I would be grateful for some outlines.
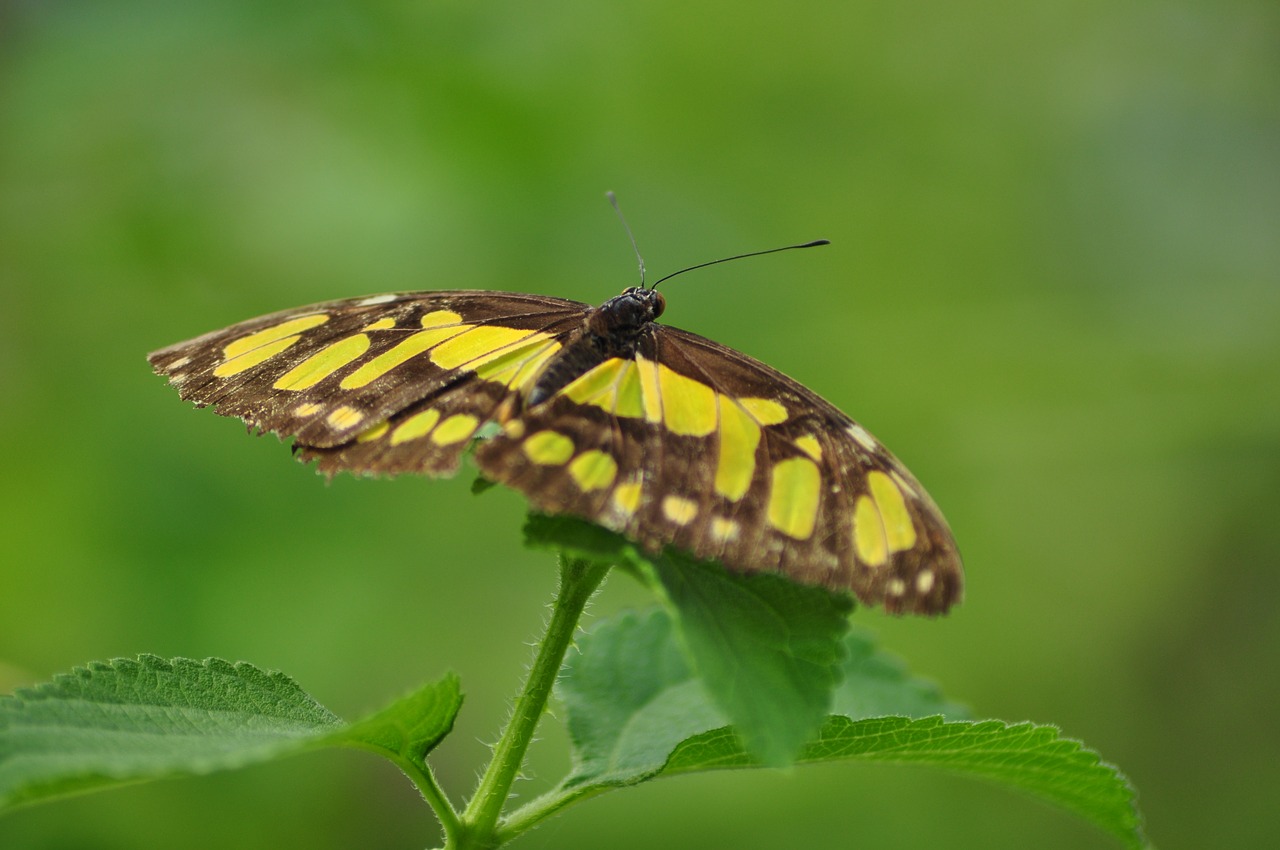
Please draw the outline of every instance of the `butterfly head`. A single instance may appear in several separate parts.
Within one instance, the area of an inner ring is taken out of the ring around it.
[[[646,325],[659,317],[665,309],[665,300],[662,294],[654,290],[641,287],[630,287],[619,295],[606,301],[596,312],[599,321],[609,332],[626,334],[637,332]]]

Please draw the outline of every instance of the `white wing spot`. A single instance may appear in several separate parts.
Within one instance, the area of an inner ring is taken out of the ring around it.
[[[924,595],[928,594],[935,584],[935,575],[932,570],[926,569],[919,573],[916,579],[916,588],[919,594]]]
[[[711,522],[710,531],[713,538],[719,542],[726,542],[734,540],[738,537],[740,529],[739,522],[720,517],[714,517]]]
[[[895,578],[890,580],[887,587],[888,594],[895,597],[901,596],[905,593],[906,587],[905,582],[899,578]]]
[[[847,431],[853,439],[869,452],[876,452],[879,448],[877,441],[871,436],[869,432],[857,423],[853,423],[847,429]]]
[[[387,303],[397,300],[401,297],[396,294],[383,294],[366,298],[356,303],[356,306],[370,306]]]

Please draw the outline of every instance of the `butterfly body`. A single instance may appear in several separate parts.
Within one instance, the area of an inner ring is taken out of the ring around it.
[[[541,369],[527,395],[527,404],[532,405],[542,403],[574,380],[612,357],[627,359],[633,358],[641,336],[652,330],[650,324],[659,317],[665,308],[665,302],[661,294],[654,290],[632,287],[587,313],[579,336],[555,354]]]
[[[665,304],[656,290],[633,287],[597,307],[546,296],[476,291],[399,293],[318,304],[255,319],[152,353],[149,360],[188,399],[246,421],[250,427],[294,438],[295,451],[325,472],[453,474],[478,430],[492,422],[498,433],[479,441],[474,458],[484,476],[517,489],[541,512],[574,514],[623,534],[653,552],[671,545],[741,572],[776,571],[803,582],[845,589],[892,612],[941,613],[961,597],[963,575],[953,538],[937,507],[906,468],[854,421],[810,390],[761,362],[705,338],[657,323]]]

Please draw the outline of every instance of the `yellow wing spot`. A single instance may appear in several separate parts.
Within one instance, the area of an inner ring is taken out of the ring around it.
[[[260,347],[286,338],[323,324],[329,320],[328,314],[318,313],[291,319],[274,326],[257,331],[227,344],[223,350],[224,358],[230,360]]]
[[[371,442],[380,438],[390,430],[390,424],[386,420],[367,429],[359,434],[356,439],[356,442],[361,443]]]
[[[394,446],[426,436],[438,422],[441,416],[440,410],[433,408],[429,408],[407,418],[398,424],[390,437],[390,444]]]
[[[635,361],[625,361],[617,384],[613,412],[618,416],[623,417],[640,418],[645,415],[645,404],[639,369]]]
[[[358,368],[340,382],[339,386],[343,389],[355,389],[363,387],[414,357],[436,345],[461,333],[465,325],[420,331],[412,334],[390,349],[376,356]]]
[[[551,430],[542,430],[528,437],[522,444],[522,449],[532,462],[544,465],[561,465],[567,462],[573,455],[575,448],[573,441],[567,436]]]
[[[776,400],[764,398],[748,397],[737,399],[737,402],[761,424],[766,426],[780,424],[788,419],[788,413],[786,407]]]
[[[365,418],[365,414],[361,411],[355,408],[343,405],[335,409],[327,416],[327,420],[330,425],[336,429],[345,430],[358,424]]]
[[[697,504],[689,499],[673,495],[667,495],[662,502],[662,511],[665,517],[674,524],[684,526],[697,516]]]
[[[275,340],[253,348],[221,363],[213,369],[212,374],[216,377],[227,377],[232,376],[258,365],[282,352],[300,340],[300,336],[295,335]]]
[[[638,480],[617,485],[613,491],[612,500],[616,509],[628,518],[634,515],[640,504],[642,492],[642,485]]]
[[[279,378],[273,385],[274,389],[293,391],[299,391],[310,388],[358,358],[369,348],[370,340],[366,334],[360,333],[335,342],[309,357]]]
[[[637,355],[635,361],[640,387],[641,404],[643,409],[644,418],[651,423],[657,423],[662,421],[662,414],[663,402],[659,386],[659,364]]]
[[[733,501],[739,501],[749,489],[755,469],[756,461],[755,456],[761,437],[761,430],[753,418],[747,415],[739,405],[727,397],[719,396],[720,422],[719,449],[714,486],[716,492]]]
[[[719,542],[728,542],[737,538],[740,532],[740,526],[738,522],[720,517],[716,517],[711,520],[710,531],[713,538]]]
[[[891,553],[911,549],[917,541],[917,533],[902,492],[888,474],[876,470],[867,474],[868,495],[860,496],[855,506],[854,525],[854,542],[860,558],[871,566],[879,566],[886,562]]]
[[[692,436],[704,436],[713,432],[717,424],[716,393],[710,386],[675,371],[662,364],[658,364],[658,383],[661,394],[661,404],[666,427],[673,433]]]
[[[523,390],[539,373],[543,365],[563,347],[559,342],[552,340],[537,352],[528,358],[524,362],[506,382],[507,386],[515,390]]]
[[[617,383],[625,364],[621,358],[611,358],[584,373],[569,384],[561,391],[563,395],[577,403],[594,405],[608,411],[613,410],[613,401],[616,397]]]
[[[772,469],[772,482],[767,513],[769,523],[779,531],[793,538],[802,540],[811,537],[816,523],[820,498],[820,473],[818,467],[807,457],[797,457],[778,462]]]
[[[528,330],[493,325],[489,326],[473,326],[435,347],[430,354],[432,362],[444,369],[465,367],[473,370],[504,354],[504,350],[513,344],[532,336],[535,332]]]
[[[636,375],[640,380],[640,405],[644,410],[645,420],[656,423],[662,421],[662,392],[659,388],[658,371],[660,367],[656,362],[637,356],[635,361],[636,367]]]
[[[617,470],[617,464],[613,457],[603,451],[589,450],[576,457],[569,465],[569,472],[584,492],[607,488],[614,481]]]
[[[535,374],[539,367],[560,348],[560,344],[543,334],[534,333],[529,339],[510,349],[478,365],[475,369],[477,377],[516,388],[520,387]]]
[[[385,317],[387,318],[380,319],[366,326],[363,330],[366,331],[371,331],[394,328],[396,323],[395,318]]]
[[[620,417],[640,418],[645,416],[645,397],[637,364],[633,361],[619,358],[610,358],[577,378],[561,392],[576,403],[593,405]],[[661,408],[657,406],[653,421],[659,421],[661,417]]]
[[[455,312],[446,310],[438,310],[426,314],[422,317],[421,322],[422,327],[427,328],[459,324],[462,320],[461,315]]]
[[[431,440],[438,445],[445,446],[466,440],[473,434],[480,423],[477,417],[469,414],[454,414],[443,421],[431,434]]]
[[[506,436],[512,439],[517,440],[522,439],[526,432],[526,427],[523,421],[516,419],[512,419],[503,424],[503,431]]]
[[[795,440],[796,445],[807,454],[815,461],[821,461],[823,452],[820,442],[815,435],[808,434],[800,437]]]
[[[854,541],[859,559],[871,567],[880,567],[886,562],[888,555],[888,548],[881,516],[871,496],[863,495],[857,499],[854,514]]]
[[[295,417],[303,418],[311,416],[323,409],[323,405],[315,402],[305,402],[296,406],[292,412]]]
[[[875,502],[883,521],[886,544],[889,552],[903,551],[911,548],[915,545],[917,537],[914,524],[901,492],[888,475],[879,471],[871,471],[867,477],[868,487]]]

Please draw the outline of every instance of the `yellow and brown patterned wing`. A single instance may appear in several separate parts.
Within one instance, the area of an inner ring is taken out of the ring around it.
[[[633,359],[613,358],[587,372],[546,402],[526,411],[476,452],[483,474],[524,492],[535,507],[547,512],[576,514],[623,534],[655,552],[669,544],[740,572],[780,572],[798,581],[853,591],[865,604],[883,604],[887,611],[940,614],[961,598],[963,578],[960,559],[945,520],[923,488],[899,462],[858,424],[809,390],[766,365],[702,337],[654,324]]]
[[[561,299],[508,293],[459,291],[393,294],[330,302],[269,315],[154,352],[148,358],[157,372],[168,377],[183,398],[245,421],[252,429],[295,438],[295,447],[305,459],[318,458],[321,469],[329,474],[343,469],[361,473],[453,473],[470,438],[504,401],[516,393],[580,326],[589,306]]]

